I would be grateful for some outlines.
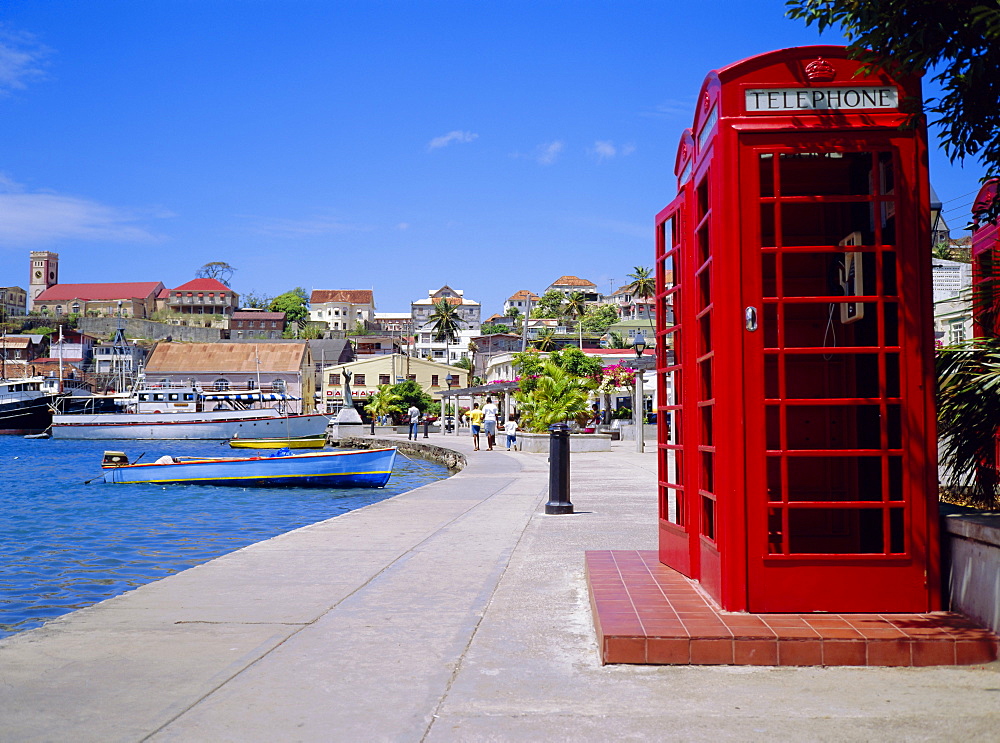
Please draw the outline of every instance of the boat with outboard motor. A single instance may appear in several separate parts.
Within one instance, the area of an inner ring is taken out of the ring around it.
[[[293,454],[289,449],[280,449],[267,455],[247,457],[181,457],[166,455],[150,463],[129,463],[127,455],[119,451],[105,451],[102,465],[104,482],[112,484],[206,484],[226,486],[285,487],[334,487],[338,488],[367,487],[374,488],[383,487],[390,478],[397,449],[392,448]]]

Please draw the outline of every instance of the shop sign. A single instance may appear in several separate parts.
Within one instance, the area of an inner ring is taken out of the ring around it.
[[[782,111],[815,111],[897,109],[899,104],[897,87],[891,86],[857,86],[850,87],[746,89],[745,93],[746,111],[751,112]]]

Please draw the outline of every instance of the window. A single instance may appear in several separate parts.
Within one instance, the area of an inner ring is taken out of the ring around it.
[[[271,383],[271,388],[273,392],[278,393],[284,393],[286,389],[286,385],[285,381],[281,378],[275,378]]]
[[[57,305],[55,308],[55,314],[60,317],[63,313],[63,309],[61,305]]]
[[[256,385],[256,381],[252,378],[247,380],[247,382],[246,386],[248,390],[251,390],[255,389]]]
[[[431,376],[431,386],[435,387],[439,387],[440,386],[439,381],[439,375],[436,374]]]
[[[230,387],[230,384],[228,380],[224,378],[220,378],[214,381],[213,386],[216,391],[228,391]]]
[[[328,385],[341,385],[341,375],[336,373],[329,374],[329,378]]]
[[[365,374],[356,373],[354,376],[354,382],[358,385],[362,385],[366,384]]]
[[[416,376],[415,374],[411,374],[406,376],[407,381],[416,381]]]
[[[381,385],[390,384],[390,375],[386,374],[380,374],[379,377],[379,384]]]

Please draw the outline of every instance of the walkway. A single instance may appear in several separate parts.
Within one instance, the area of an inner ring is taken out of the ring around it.
[[[469,450],[466,439],[446,441],[468,453],[469,467],[452,478],[375,505],[260,543],[0,642],[0,740],[155,741],[255,741],[762,740],[995,740],[1000,724],[1000,665],[898,669],[653,666],[600,665],[584,575],[585,550],[647,550],[656,546],[655,455],[634,453],[627,442],[610,453],[574,454],[572,468],[574,515],[545,516],[547,465],[544,455]]]

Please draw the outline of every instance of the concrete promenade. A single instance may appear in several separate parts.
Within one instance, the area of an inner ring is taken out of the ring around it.
[[[584,578],[585,549],[653,549],[656,543],[655,454],[635,454],[632,442],[616,443],[613,451],[572,455],[573,515],[546,516],[547,464],[545,455],[472,450],[467,437],[431,435],[430,443],[450,445],[468,456],[468,468],[450,478],[375,505],[268,540],[49,623],[42,628],[0,641],[0,741],[11,741],[730,741],[1000,741],[1000,663],[972,667],[882,668],[600,666]]]

